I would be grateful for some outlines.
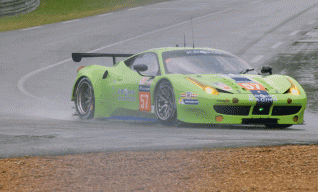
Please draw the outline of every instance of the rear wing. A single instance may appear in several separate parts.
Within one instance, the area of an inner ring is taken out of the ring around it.
[[[72,53],[72,58],[74,62],[80,62],[83,56],[84,57],[113,57],[113,64],[116,64],[116,57],[129,57],[135,55],[133,54],[114,54],[98,53]]]

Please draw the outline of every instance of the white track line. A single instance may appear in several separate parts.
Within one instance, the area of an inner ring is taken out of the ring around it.
[[[72,20],[61,22],[64,23],[70,23],[79,21],[81,19],[74,19],[76,20]]]
[[[277,43],[270,48],[273,48],[274,49],[278,47],[283,44],[283,42],[279,42]]]
[[[38,26],[34,27],[21,29],[21,31],[33,30],[34,29],[41,28],[43,26]]]
[[[137,7],[128,9],[129,10],[134,10],[142,8],[140,7]]]
[[[25,90],[23,86],[24,86],[26,80],[31,77],[42,71],[49,69],[64,63],[72,60],[73,59],[68,59],[63,61],[62,61],[46,67],[41,68],[30,73],[24,76],[19,80],[18,85],[17,85],[20,91],[29,96],[39,100],[46,101],[47,101],[47,100],[33,95],[26,90]]]
[[[107,16],[112,14],[114,13],[106,13],[108,14],[96,15],[99,17],[103,16]]]
[[[291,35],[292,36],[297,34],[299,31],[298,29],[297,31],[293,31],[293,32],[288,35]]]
[[[155,4],[156,5],[160,5],[168,3],[169,2],[164,2]]]
[[[260,1],[261,0],[257,1],[251,3],[249,4],[254,4],[260,2]]]
[[[54,67],[59,65],[63,64],[72,60],[71,58],[64,60],[46,67],[41,68],[29,73],[21,78],[18,83],[18,89],[23,93],[33,98],[43,101],[49,101],[31,94],[24,88],[24,85],[27,79],[43,71]],[[191,22],[191,20],[187,21],[186,21],[173,25],[163,28],[153,31],[136,36],[119,42],[108,45],[88,52],[89,53],[97,52],[98,51],[113,46],[129,41],[148,35],[165,30],[181,25]],[[217,14],[225,12],[234,9],[232,8],[217,12],[207,15],[193,19],[193,21],[201,19],[207,17]]]
[[[251,61],[251,63],[255,63],[261,60],[264,56],[265,55],[260,55],[256,57]]]

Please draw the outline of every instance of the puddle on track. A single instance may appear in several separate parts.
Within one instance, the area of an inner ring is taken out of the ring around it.
[[[278,74],[287,75],[292,77],[298,81],[306,91],[308,101],[307,105],[307,109],[311,112],[318,113],[318,43],[294,43],[289,49],[285,51],[287,54],[281,53],[277,55],[270,61],[265,64],[273,67],[273,73]]]

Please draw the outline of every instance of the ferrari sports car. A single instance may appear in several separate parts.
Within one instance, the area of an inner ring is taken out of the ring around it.
[[[299,83],[291,77],[284,75],[273,75],[271,67],[263,67],[260,74],[254,70],[251,66],[236,56],[225,51],[208,48],[169,47],[153,49],[137,54],[72,53],[72,57],[75,62],[80,62],[83,57],[112,57],[114,65],[110,67],[95,65],[83,66],[78,69],[77,77],[73,87],[71,100],[75,102],[76,113],[81,119],[102,118],[109,118],[122,115],[144,117],[154,117],[161,123],[165,125],[175,125],[183,122],[188,123],[213,124],[260,124],[270,128],[286,128],[296,124],[302,124],[307,101],[306,93]],[[116,62],[116,57],[128,57],[122,61]]]

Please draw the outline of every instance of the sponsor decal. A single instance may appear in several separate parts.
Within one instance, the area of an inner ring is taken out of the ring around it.
[[[178,103],[180,104],[193,105],[198,105],[199,103],[200,102],[196,99],[184,99],[180,98]]]
[[[135,95],[135,91],[134,90],[122,89],[118,89],[118,96],[119,94],[118,99],[120,101],[134,101],[137,99],[131,95]]]
[[[251,80],[245,77],[233,77],[231,78],[237,82],[235,83],[256,83]]]
[[[272,105],[273,101],[273,99],[271,95],[269,95],[267,91],[259,90],[250,90],[253,95],[254,95],[255,99],[255,101],[258,103],[255,105]]]
[[[122,89],[118,89],[118,94],[121,95],[126,95],[124,96],[131,95],[135,95],[135,91],[134,90]]]
[[[186,54],[191,55],[196,55],[200,54],[204,55],[208,54],[217,55],[223,55],[221,54],[223,53],[214,51],[206,50],[190,50],[192,51],[187,51]]]
[[[199,95],[191,92],[184,92],[186,93],[181,93],[180,96],[183,97],[187,99],[195,98]]]
[[[150,92],[150,86],[140,85],[139,86],[139,92]]]
[[[230,75],[225,75],[233,79],[239,85],[243,88],[244,88],[250,91],[254,97],[254,98],[249,95],[249,101],[253,101],[255,99],[257,107],[259,105],[272,105],[273,103],[273,99],[271,95],[269,95],[264,86],[245,77],[241,76],[237,74],[228,74]]]
[[[224,100],[215,100],[218,102],[229,102],[231,101],[227,98]]]
[[[221,82],[217,82],[219,83],[212,83],[212,84],[217,86],[224,90],[232,90],[232,88],[225,84]]]

